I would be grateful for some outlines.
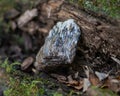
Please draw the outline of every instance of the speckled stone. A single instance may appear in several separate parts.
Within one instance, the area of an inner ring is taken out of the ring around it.
[[[53,67],[55,66],[68,64],[72,63],[73,60],[76,53],[76,49],[77,43],[79,39],[79,37],[81,33],[79,26],[77,25],[73,19],[68,19],[68,20],[63,22],[59,22],[54,26],[52,30],[50,30],[49,35],[46,37],[44,45],[42,46],[36,57],[36,59],[35,66],[37,70],[41,70],[45,68],[46,67],[53,66]]]

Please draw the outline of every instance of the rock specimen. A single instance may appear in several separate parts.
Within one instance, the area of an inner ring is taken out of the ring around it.
[[[65,65],[71,63],[72,63],[73,60],[76,52],[76,48],[79,37],[81,32],[80,31],[79,26],[77,26],[77,25],[73,19],[68,19],[67,21],[63,22],[59,22],[54,26],[52,30],[50,30],[49,35],[46,37],[45,42],[45,43],[40,50],[37,55],[36,58],[35,66],[37,70],[42,70],[47,67],[51,67],[52,65],[52,67],[61,65]]]

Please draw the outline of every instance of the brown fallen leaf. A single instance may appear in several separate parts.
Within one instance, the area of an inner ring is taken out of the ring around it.
[[[72,80],[74,81],[67,82],[67,86],[69,86],[77,90],[81,90],[83,87],[83,80],[78,81],[76,80]]]
[[[30,64],[31,66],[34,60],[33,57],[29,57],[25,59],[21,65],[21,70],[26,70],[29,66],[30,68]]]
[[[99,78],[93,73],[90,73],[89,75],[89,79],[92,85],[97,86],[100,82]]]
[[[74,86],[75,89],[80,90],[83,88],[83,80],[80,80],[78,86]]]
[[[78,86],[79,84],[79,82],[75,80],[71,80],[73,81],[69,81],[67,85],[70,86]]]
[[[75,89],[80,90],[83,88],[83,85],[79,86],[74,86]]]
[[[54,78],[56,78],[59,82],[66,83],[67,78],[65,76],[57,74],[49,74]]]
[[[71,75],[70,75],[66,78],[68,78],[68,85],[78,85],[80,83],[78,81],[74,80],[73,79]]]
[[[117,79],[109,77],[109,78],[106,79],[103,85],[103,86],[108,88],[115,92],[120,92],[120,81]]]
[[[69,86],[76,89],[77,90],[81,90],[83,87],[83,80],[79,80],[79,81],[73,79],[71,75],[70,75],[66,78],[65,76],[57,74],[49,74],[54,78],[56,78],[59,82],[67,84],[67,86]]]

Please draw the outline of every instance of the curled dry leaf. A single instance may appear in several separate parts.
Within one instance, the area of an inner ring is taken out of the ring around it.
[[[67,78],[65,76],[57,74],[50,74],[51,76],[55,78],[59,81],[65,83],[66,83]]]
[[[68,86],[78,86],[79,84],[79,82],[75,80],[70,81],[68,82]]]
[[[70,75],[66,78],[68,78],[68,86],[71,85],[78,85],[79,82],[75,80],[74,81],[71,75]]]
[[[96,75],[99,79],[101,81],[108,77],[108,74],[102,73],[96,71],[95,73]]]
[[[99,84],[99,82],[100,82],[98,77],[92,72],[91,68],[90,68],[87,66],[86,65],[84,70],[86,74],[89,81],[90,83],[91,81],[91,84],[95,86]],[[86,78],[85,81],[87,80]]]
[[[120,92],[120,80],[119,80],[112,78],[111,79],[110,77],[106,79],[104,83],[104,86],[109,88],[110,89],[115,92]]]
[[[31,66],[34,60],[33,57],[29,57],[25,59],[21,65],[21,70],[26,70],[29,66],[30,68],[30,64]]]
[[[92,85],[97,86],[100,82],[99,78],[95,75],[95,74],[91,73],[90,72],[89,79]]]
[[[78,80],[73,80],[72,76],[70,75],[69,74],[68,79],[67,86],[70,86],[78,90],[81,90],[83,87],[83,80],[80,80],[76,81]]]
[[[83,92],[87,91],[87,90],[91,84],[88,78],[84,78],[83,85]]]
[[[83,80],[80,80],[78,85],[73,87],[76,88],[74,89],[81,90],[83,87]]]
[[[83,87],[83,80],[79,81],[73,80],[72,76],[70,76],[72,75],[68,76],[68,82],[67,79],[65,76],[57,74],[51,74],[51,76],[55,78],[60,82],[67,84],[67,86],[73,87],[74,88],[78,90],[81,90]]]

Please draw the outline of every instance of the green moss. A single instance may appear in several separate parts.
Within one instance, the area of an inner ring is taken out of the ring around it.
[[[9,81],[9,85],[7,90],[4,91],[4,95],[7,96],[37,96],[39,90],[36,84],[40,82],[38,81],[32,80],[31,82],[27,81],[29,79],[24,79],[20,81],[20,80],[16,78],[17,79],[15,79],[11,77]],[[30,77],[29,80],[31,80]]]
[[[51,84],[52,88],[56,87],[56,86],[53,82],[43,78],[40,78],[39,75],[32,75],[25,73],[21,72],[23,71],[17,70],[13,67],[16,66],[20,65],[21,64],[17,62],[10,64],[7,58],[5,61],[0,63],[0,68],[3,68],[5,71],[7,78],[7,80],[4,80],[4,82],[6,86],[6,90],[4,90],[4,96],[63,96],[63,95],[56,92],[56,90],[52,90],[48,88],[47,88],[49,84],[50,86]]]
[[[6,74],[10,75],[8,77],[7,83],[6,81],[7,85],[7,89],[4,91],[4,95],[7,96],[37,96],[37,93],[38,95],[40,89],[38,88],[37,83],[41,83],[42,82],[41,80],[37,78],[38,79],[33,79],[35,78],[31,76],[22,72],[15,70],[13,66],[21,64],[17,62],[11,64],[7,61],[9,60],[7,59],[2,63],[0,64],[2,69],[3,68],[4,68],[6,73]]]
[[[119,11],[120,9],[119,4],[119,0],[107,0],[109,1],[103,0],[68,0],[73,3],[74,2],[79,4],[80,6],[90,10],[94,11],[98,13],[104,14],[114,18],[120,18],[120,11]]]
[[[53,96],[64,96],[61,94],[56,92],[56,93],[53,94]]]

